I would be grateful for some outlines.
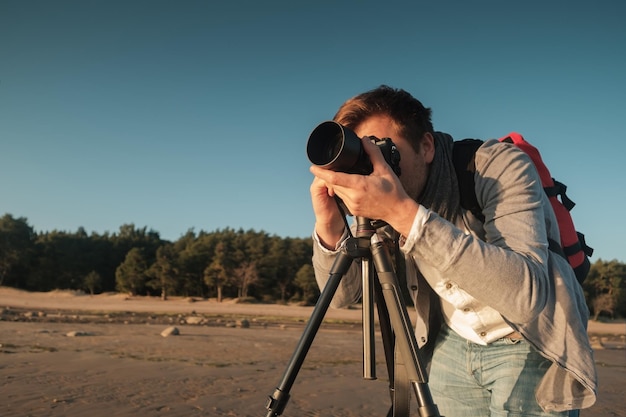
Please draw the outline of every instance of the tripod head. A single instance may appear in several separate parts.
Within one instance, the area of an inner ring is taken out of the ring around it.
[[[376,232],[380,228],[387,226],[387,223],[381,220],[375,220],[360,216],[355,216],[356,224],[356,238],[361,239],[367,239],[369,244],[369,240]],[[335,195],[334,199],[341,214],[345,226],[350,238],[353,237],[350,226],[347,220],[347,215],[351,215],[343,202],[339,197]],[[354,257],[358,259],[358,256]]]

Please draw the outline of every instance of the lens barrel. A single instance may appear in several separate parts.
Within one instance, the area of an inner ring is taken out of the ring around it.
[[[313,164],[330,170],[355,174],[362,174],[367,175],[372,172],[372,167],[368,157],[362,146],[361,139],[351,130],[334,121],[327,121],[318,125],[311,133],[307,145],[307,155],[309,159]]]

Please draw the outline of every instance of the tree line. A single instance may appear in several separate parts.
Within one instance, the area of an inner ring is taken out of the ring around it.
[[[25,218],[5,214],[0,220],[0,284],[31,291],[48,291],[56,289],[84,290],[93,293],[117,291],[137,295],[179,296],[208,298],[245,297],[267,302],[292,301],[315,302],[319,294],[311,265],[312,243],[310,238],[284,238],[261,231],[224,229],[211,232],[189,230],[174,242],[161,239],[158,232],[130,224],[122,225],[117,232],[100,234],[94,233],[89,234],[81,227],[76,232],[56,231],[36,233]]]
[[[241,298],[266,302],[281,302],[296,301],[310,304],[315,302],[319,294],[311,263],[312,243],[311,238],[293,238],[270,235],[262,231],[225,229],[210,232],[189,230],[174,242],[161,239],[158,232],[130,224],[122,225],[117,232],[100,234],[94,233],[89,234],[81,227],[75,232],[54,231],[37,233],[25,218],[5,214],[0,220],[0,284],[32,291],[48,291],[56,289],[84,290],[93,293],[117,291],[133,295],[176,296],[210,298]],[[583,284],[586,300],[592,314],[597,318],[600,314],[615,317],[626,317],[626,265],[615,260],[607,262],[600,259],[593,263],[589,275]]]

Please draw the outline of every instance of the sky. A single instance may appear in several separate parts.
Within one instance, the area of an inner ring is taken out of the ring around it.
[[[284,237],[309,237],[315,223],[308,190],[312,180],[305,148],[310,133],[319,123],[331,119],[344,100],[383,84],[405,89],[433,110],[433,126],[457,138],[497,138],[517,130],[540,149],[553,177],[568,185],[568,194],[577,204],[572,213],[576,225],[596,252],[591,260],[626,260],[624,207],[626,92],[626,1],[608,1],[376,1],[182,1],[142,0],[72,1],[0,0],[0,213],[26,218],[36,232],[85,230],[89,233],[115,233],[126,223],[158,232],[163,239],[175,241],[189,230],[209,232],[227,228],[262,231]]]

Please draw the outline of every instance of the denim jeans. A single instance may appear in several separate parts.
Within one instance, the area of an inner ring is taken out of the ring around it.
[[[460,336],[447,326],[443,325],[435,345],[428,383],[434,401],[443,417],[558,416],[576,416],[578,412],[547,413],[542,410],[535,399],[535,388],[551,363],[539,354],[530,344],[522,340],[515,340],[507,338],[500,339],[486,346],[473,343]]]

